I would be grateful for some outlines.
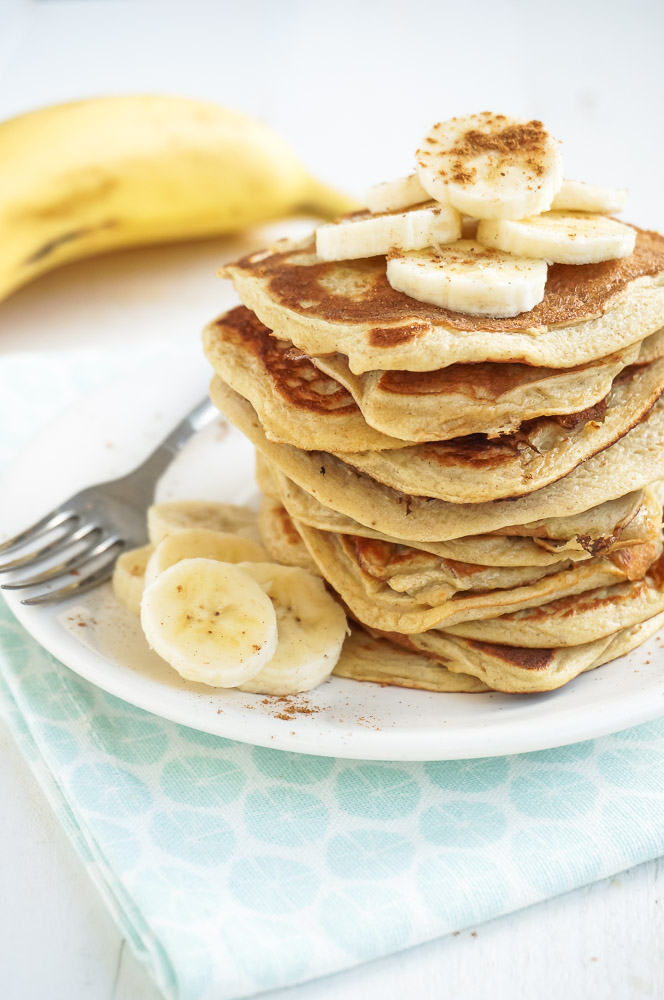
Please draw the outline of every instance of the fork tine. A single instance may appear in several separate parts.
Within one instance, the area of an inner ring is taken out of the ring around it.
[[[52,604],[71,595],[89,590],[108,579],[111,575],[117,552],[131,538],[135,545],[144,533],[143,511],[152,501],[155,483],[187,441],[218,413],[206,396],[205,400],[187,414],[153,452],[130,473],[116,479],[89,486],[61,504],[32,525],[13,537],[0,542],[0,573],[11,572],[16,574],[10,587],[21,584],[55,586],[23,600],[26,605]],[[92,528],[87,523],[96,511],[118,542],[102,543],[103,529],[97,528],[99,535],[91,549],[90,540],[85,541]],[[89,558],[92,550],[97,569],[59,587],[58,579],[64,572],[81,567],[84,572],[89,568],[81,548],[85,548]],[[84,542],[77,553],[67,553],[66,548],[76,542]],[[35,565],[47,557],[47,567]],[[51,540],[51,531],[60,537]]]
[[[21,603],[27,606],[42,606],[56,603],[76,594],[81,594],[100,585],[111,577],[117,554],[113,553],[98,569],[88,576],[79,578],[75,581],[61,588],[23,599]]]
[[[70,530],[38,549],[32,549],[23,556],[0,565],[0,574],[24,568],[28,568],[41,561],[48,556],[56,555],[59,551],[63,551],[72,544],[85,540],[91,533],[100,533],[101,529],[94,525],[83,525],[78,528],[74,528],[79,519],[77,515],[71,526],[76,530]]]
[[[33,524],[19,533],[1,543],[0,544],[0,553],[8,552],[25,544],[35,538],[75,517],[79,518],[73,510],[63,510],[55,509]]]
[[[89,548],[75,554],[65,561],[41,573],[28,578],[8,583],[0,584],[0,589],[7,590],[17,590],[45,583],[49,583],[75,570],[103,554],[110,548],[122,543],[122,539],[116,535],[107,538]]]

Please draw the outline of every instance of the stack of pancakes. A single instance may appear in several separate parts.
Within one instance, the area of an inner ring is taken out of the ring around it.
[[[210,394],[219,408],[257,448],[259,484],[265,496],[260,522],[266,548],[280,561],[316,569],[340,597],[352,619],[362,625],[337,671],[354,677],[439,690],[527,692],[550,690],[638,645],[664,623],[664,593],[661,568],[664,428],[664,237],[638,230],[634,253],[597,264],[550,266],[544,299],[532,310],[508,319],[471,316],[419,302],[393,289],[387,282],[384,257],[326,263],[316,256],[314,239],[297,244],[284,242],[225,267],[244,304],[212,323],[204,333],[206,355],[216,371]]]

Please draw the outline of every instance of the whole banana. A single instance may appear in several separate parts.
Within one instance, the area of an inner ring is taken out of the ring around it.
[[[122,247],[198,238],[234,232],[299,210],[329,218],[351,210],[355,203],[314,180],[278,136],[261,124],[229,109],[192,99],[155,96],[128,96],[85,100],[41,109],[0,123],[0,299],[43,272],[70,261]]]

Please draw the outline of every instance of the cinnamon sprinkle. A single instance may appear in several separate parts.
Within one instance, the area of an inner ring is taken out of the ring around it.
[[[535,120],[526,123],[509,125],[504,127],[496,126],[499,117],[486,112],[482,114],[491,130],[469,129],[463,136],[462,141],[450,150],[450,154],[457,157],[452,166],[452,181],[462,185],[470,183],[476,178],[476,170],[463,162],[463,158],[481,155],[488,152],[497,154],[506,163],[518,156],[522,158],[524,154],[534,154],[524,162],[534,176],[542,176],[544,169],[537,156],[545,151],[546,147],[547,134],[541,121]]]
[[[281,710],[275,713],[273,717],[287,721],[292,721],[299,714],[310,715],[317,713],[320,709],[316,706],[312,706],[307,698],[295,702],[291,700],[293,697],[297,698],[300,696],[281,695],[264,697],[261,701],[262,705],[275,707]]]

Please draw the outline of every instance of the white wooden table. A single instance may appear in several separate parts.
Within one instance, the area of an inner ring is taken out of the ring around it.
[[[370,183],[409,170],[413,146],[429,123],[455,113],[489,108],[539,117],[563,140],[568,175],[631,187],[630,221],[664,229],[661,179],[664,145],[659,124],[664,96],[660,57],[664,10],[659,0],[637,0],[628,6],[613,0],[565,0],[544,6],[522,0],[470,4],[337,1],[329,5],[261,0],[240,3],[154,0],[50,0],[40,3],[0,0],[0,118],[58,100],[115,92],[176,92],[215,99],[261,117],[282,132],[318,176],[358,194]],[[537,1000],[626,1000],[664,996],[664,864],[654,861],[628,873],[480,927],[331,978],[278,994],[284,1000],[372,1000],[384,997]],[[0,998],[11,1000],[156,1000],[158,994],[122,939],[6,731],[0,728]],[[82,345],[91,319],[132,287],[138,251],[64,268],[0,306],[0,365],[5,351]],[[225,293],[214,277],[220,246],[154,249],[140,259],[154,294],[147,304],[130,295],[131,322],[113,337],[155,336],[159,280],[181,281],[203,321],[226,307]],[[98,335],[110,337],[107,314]],[[192,335],[174,324],[169,335]]]

